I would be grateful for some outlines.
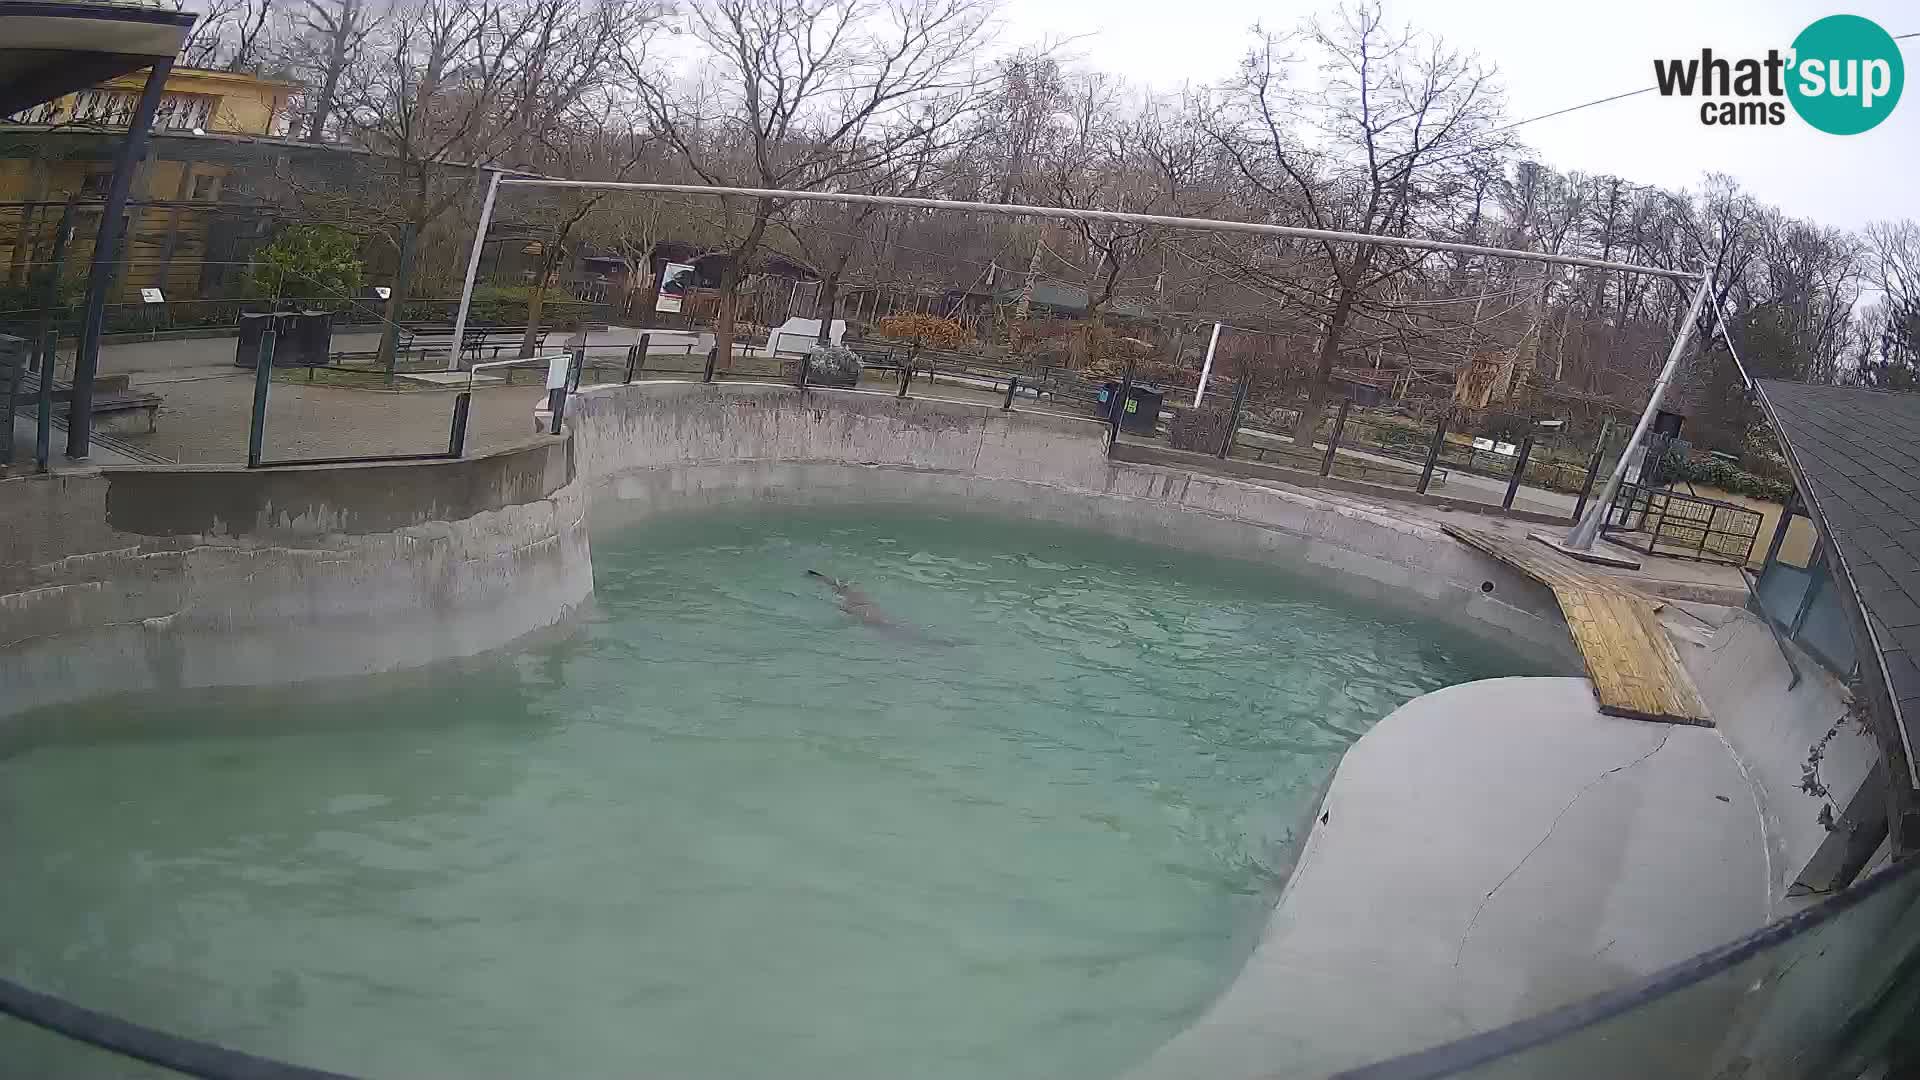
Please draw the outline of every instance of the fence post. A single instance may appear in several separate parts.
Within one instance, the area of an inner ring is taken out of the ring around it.
[[[1010,376],[1001,411],[1011,411],[1014,399],[1019,383],[1017,376]]]
[[[1777,558],[1791,524],[1794,507],[1799,498],[1797,488],[1783,504],[1763,564],[1763,571],[1765,565],[1773,563]]]
[[[810,366],[811,350],[802,353],[797,365],[796,387],[804,391],[807,387],[810,374]],[[773,354],[778,355],[777,347]]]
[[[715,379],[715,372],[718,350],[717,345],[709,349],[706,355],[705,365],[702,379],[703,383],[712,383]]]
[[[4,391],[6,406],[4,414],[0,419],[4,421],[4,431],[0,431],[0,445],[4,445],[4,451],[0,455],[0,465],[11,465],[15,455],[14,421],[15,403],[24,372],[30,362],[32,343],[31,339],[21,338],[16,346],[7,350],[16,354],[6,361],[7,379]]]
[[[45,332],[37,387],[35,455],[37,468],[41,472],[48,471],[50,458],[52,387],[56,361],[58,329],[50,329]]]
[[[1319,476],[1326,477],[1330,475],[1335,461],[1336,452],[1351,403],[1351,398],[1343,398],[1337,413],[1335,421],[1329,437],[1327,449],[1323,459]]]
[[[913,358],[910,356],[901,362],[901,375],[896,397],[904,400],[908,395],[908,388],[913,372]]]
[[[452,415],[448,452],[448,456],[456,459],[463,456],[467,429],[471,395],[471,391],[461,391],[456,395]]]
[[[644,368],[646,354],[650,346],[650,334],[641,334],[637,343],[629,348],[627,365],[623,382],[629,385],[633,380],[636,372]]]
[[[584,366],[585,358],[585,345],[577,345],[571,351],[567,384],[568,392],[577,392]]]
[[[1417,493],[1427,494],[1432,476],[1444,446],[1445,437],[1451,416],[1451,409],[1442,412],[1438,420],[1434,437],[1429,450],[1417,488]]]
[[[1238,381],[1230,412],[1228,425],[1221,445],[1216,455],[1217,459],[1224,460],[1229,457],[1237,435],[1237,430],[1245,403],[1250,392],[1251,375],[1242,375]]]
[[[1530,430],[1522,441],[1510,480],[1501,505],[1503,510],[1510,510],[1515,500],[1534,441],[1534,434]]]
[[[247,466],[251,468],[258,467],[262,460],[266,411],[272,367],[276,333],[270,325],[263,331],[256,360],[254,393],[250,421]]]
[[[1577,522],[1583,519],[1585,509],[1604,455],[1605,445],[1612,426],[1612,418],[1606,418],[1587,467],[1586,474],[1573,515],[1573,520]]]
[[[1117,441],[1127,406],[1130,402],[1137,359],[1130,357],[1117,396],[1109,405],[1109,445]]]

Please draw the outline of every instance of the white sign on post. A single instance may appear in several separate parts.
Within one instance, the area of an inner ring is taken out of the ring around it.
[[[391,288],[384,286],[375,286],[372,290],[378,298],[384,301],[390,299],[391,295]]]
[[[142,287],[140,291],[143,303],[156,304],[164,303],[165,299],[162,290],[156,287]]]
[[[669,262],[663,267],[659,293],[655,306],[656,311],[666,313],[679,313],[682,309],[682,302],[687,291],[694,287],[696,278],[695,268],[687,264]]]
[[[570,355],[563,353],[559,353],[550,357],[545,386],[548,390],[561,389],[568,385]]]

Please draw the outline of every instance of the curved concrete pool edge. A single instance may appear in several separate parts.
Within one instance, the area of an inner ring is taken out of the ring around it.
[[[653,382],[583,388],[567,417],[590,489],[596,529],[663,514],[745,503],[788,505],[907,502],[1054,522],[1168,546],[1299,569],[1336,571],[1318,578],[1354,594],[1466,630],[1517,652],[1550,671],[1577,673],[1583,669],[1551,591],[1502,563],[1459,544],[1433,527],[1360,505],[1277,487],[1106,458],[1104,425],[1087,419],[933,399],[907,399],[860,391],[802,391],[778,384]]]
[[[455,461],[248,470],[235,467],[123,467],[0,481],[0,525],[8,534],[0,586],[0,716],[85,698],[166,688],[266,685],[394,671],[479,654],[559,621],[591,594],[585,489],[565,439],[545,439],[531,446]]]
[[[1389,715],[1348,749],[1271,920],[1241,975],[1204,1016],[1139,1071],[1142,1077],[1323,1075],[1485,1031],[1607,990],[1750,932],[1768,919],[1766,857],[1761,824],[1739,764],[1715,729],[1631,721],[1599,713],[1584,679],[1506,678],[1457,685],[1420,696]]]

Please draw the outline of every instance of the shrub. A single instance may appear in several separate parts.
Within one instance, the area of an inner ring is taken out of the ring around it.
[[[885,339],[911,342],[917,346],[941,349],[957,349],[971,342],[971,337],[963,325],[955,320],[922,314],[905,314],[890,316],[881,320],[877,327],[878,334]]]
[[[358,240],[343,230],[322,224],[291,227],[258,253],[248,279],[249,292],[260,298],[277,300],[282,297],[317,297],[347,301],[359,291],[363,267],[358,255]]]
[[[842,347],[815,347],[808,355],[808,383],[829,386],[856,386],[864,369],[858,355],[850,349]]]
[[[1795,490],[1790,482],[1755,475],[1732,463],[1713,457],[1696,457],[1673,453],[1665,461],[1665,472],[1670,479],[1711,486],[1727,492],[1785,504]]]

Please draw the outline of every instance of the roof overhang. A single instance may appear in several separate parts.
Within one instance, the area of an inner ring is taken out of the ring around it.
[[[0,117],[176,56],[196,19],[193,13],[158,8],[105,3],[70,3],[29,0],[0,4],[0,95]]]
[[[1768,395],[1768,380],[1754,381],[1755,399],[1778,440],[1801,497],[1820,535],[1825,538],[1830,570],[1840,586],[1854,634],[1861,679],[1870,706],[1885,717],[1905,756],[1904,782],[1920,790],[1920,761],[1916,761],[1913,725],[1917,718],[1912,687],[1900,685],[1907,680],[1895,678],[1888,661],[1888,652],[1904,652],[1872,614],[1872,602],[1862,589],[1854,556],[1859,552],[1850,520],[1839,529],[1820,489],[1828,480],[1816,474],[1819,468],[1794,441],[1806,435],[1782,420],[1780,405]],[[1865,527],[1878,530],[1881,523],[1868,522]],[[1799,389],[1789,384],[1778,384],[1789,390]]]

